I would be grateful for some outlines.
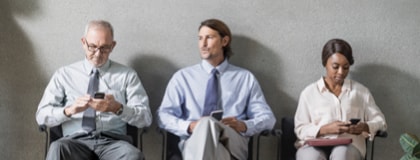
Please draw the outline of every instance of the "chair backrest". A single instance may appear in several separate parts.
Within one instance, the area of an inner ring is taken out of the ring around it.
[[[282,131],[281,140],[281,160],[293,160],[297,159],[295,157],[297,150],[294,146],[295,141],[296,143],[297,138],[294,132],[294,118],[292,117],[283,117],[281,121],[281,127]]]
[[[167,136],[163,135],[164,139],[164,143],[166,143],[166,147],[165,148],[165,144],[163,144],[166,151],[166,155],[165,153],[162,153],[162,160],[182,160],[182,154],[180,150],[179,149],[178,144],[180,140],[179,137],[169,132],[163,131],[165,135]],[[251,136],[248,145],[248,160],[252,160],[253,154],[253,139]]]

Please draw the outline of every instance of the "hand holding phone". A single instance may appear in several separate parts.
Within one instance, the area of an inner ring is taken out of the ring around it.
[[[223,115],[223,110],[215,110],[217,111],[212,111],[210,114],[210,116],[214,117],[215,119],[220,121],[222,119]]]

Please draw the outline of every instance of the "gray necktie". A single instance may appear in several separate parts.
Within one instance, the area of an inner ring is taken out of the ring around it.
[[[86,109],[83,115],[82,126],[83,129],[90,133],[91,132],[96,130],[96,119],[95,121],[96,116],[96,112],[92,107],[88,107],[90,108]],[[99,73],[97,69],[95,68],[91,71],[94,73],[91,73],[89,83],[88,89],[87,93],[91,95],[93,97],[95,92],[99,91],[98,90],[99,82]]]
[[[218,96],[218,76],[217,78],[218,73],[217,69],[213,69],[211,72],[212,75],[208,81],[206,91],[204,106],[204,110],[202,114],[202,116],[209,116],[212,111],[217,110]]]

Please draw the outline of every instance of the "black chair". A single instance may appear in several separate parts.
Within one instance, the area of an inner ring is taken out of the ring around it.
[[[179,137],[173,134],[162,129],[158,128],[158,131],[162,136],[163,141],[162,146],[162,160],[182,160],[182,154],[178,146],[180,139]],[[263,136],[269,136],[271,132],[272,131],[266,130],[257,135],[257,160],[259,159],[259,155],[260,137]],[[252,160],[253,158],[253,137],[250,137],[250,139],[248,145],[248,160]]]
[[[45,133],[46,138],[45,145],[45,157],[46,157],[49,147],[50,144],[56,140],[62,137],[63,137],[62,129],[61,125],[53,127],[48,128],[46,125],[40,125],[39,128],[40,131]],[[133,145],[138,148],[142,151],[143,149],[143,134],[147,132],[148,128],[147,127],[140,129],[137,128],[137,127],[127,124],[127,135],[129,135],[132,139]]]
[[[275,135],[279,137],[279,143],[281,150],[281,156],[278,155],[277,158],[279,160],[293,160],[297,159],[295,157],[297,149],[294,146],[295,141],[296,143],[297,138],[294,132],[294,118],[292,117],[283,117],[281,121],[281,131],[277,130]],[[378,131],[376,135],[376,137],[386,138],[387,136],[387,132],[385,131]],[[371,141],[369,147],[370,145],[370,159],[373,160],[374,142],[375,141]],[[366,141],[366,145],[368,145],[369,141],[367,139]],[[367,156],[366,154],[365,159],[367,159],[368,155]]]

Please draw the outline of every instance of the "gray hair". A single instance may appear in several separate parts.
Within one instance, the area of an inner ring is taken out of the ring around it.
[[[112,26],[108,21],[102,20],[94,20],[90,21],[86,26],[85,29],[84,36],[86,36],[90,28],[104,28],[109,30],[113,39],[114,35],[113,28]]]

